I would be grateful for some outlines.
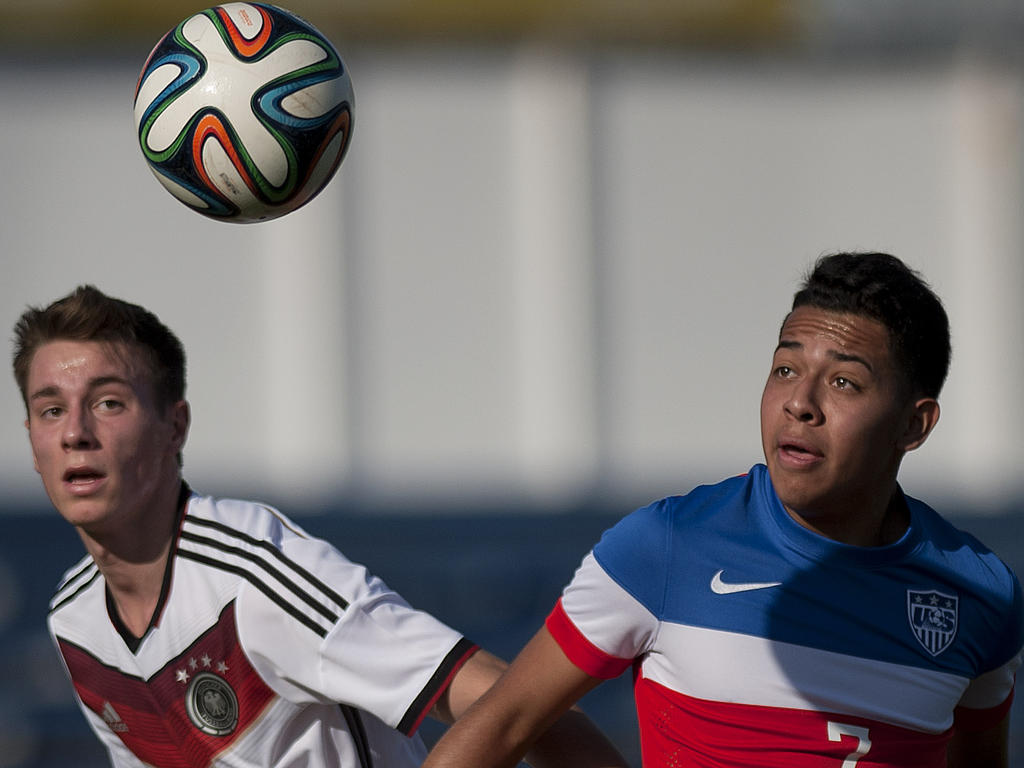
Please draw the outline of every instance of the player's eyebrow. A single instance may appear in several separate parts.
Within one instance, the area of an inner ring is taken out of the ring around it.
[[[131,383],[124,378],[119,376],[110,375],[97,377],[89,381],[89,389],[94,389],[111,384],[116,384],[130,387]],[[32,402],[42,399],[60,396],[61,390],[57,385],[50,385],[41,388],[33,393],[29,397],[29,401]]]
[[[58,395],[60,391],[58,387],[54,386],[47,386],[49,387],[44,387],[38,390],[29,396],[29,400],[32,401],[53,397]]]
[[[836,351],[830,351],[829,356],[840,362],[851,362],[858,363],[865,367],[870,372],[874,372],[873,366],[864,358],[860,356]]]
[[[865,367],[869,372],[874,373],[874,368],[868,360],[858,355],[842,352],[838,350],[829,350],[827,353],[829,357],[839,362],[848,362],[857,363]],[[776,349],[786,349],[801,350],[805,347],[801,342],[790,340],[780,340]]]

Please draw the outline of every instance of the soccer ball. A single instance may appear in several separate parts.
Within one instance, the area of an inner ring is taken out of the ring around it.
[[[210,8],[183,20],[156,45],[142,69],[135,91],[134,114],[140,146],[152,172],[169,192],[190,208],[217,220],[245,223],[276,218],[299,208],[321,191],[334,175],[347,150],[353,126],[354,98],[349,73],[331,43],[313,26],[286,10],[262,3],[233,2]]]

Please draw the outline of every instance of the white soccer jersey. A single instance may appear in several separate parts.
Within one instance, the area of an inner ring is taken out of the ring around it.
[[[413,609],[383,583],[323,541],[311,537],[272,508],[249,502],[187,496],[158,611],[151,626],[138,645],[125,639],[109,601],[103,577],[89,557],[67,574],[51,604],[49,627],[72,680],[82,710],[118,767],[195,768],[210,766],[238,768],[388,768],[420,765],[426,750],[414,731],[475,646],[430,615]]]

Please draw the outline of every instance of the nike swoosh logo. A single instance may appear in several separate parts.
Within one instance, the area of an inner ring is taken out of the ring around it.
[[[720,570],[714,574],[710,584],[711,590],[716,594],[723,595],[749,591],[753,591],[780,586],[782,582],[732,583],[723,582],[722,578],[723,570]]]

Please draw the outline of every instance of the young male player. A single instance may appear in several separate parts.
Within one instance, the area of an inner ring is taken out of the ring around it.
[[[839,254],[821,259],[797,295],[782,327],[760,407],[765,462],[745,475],[652,504],[621,520],[589,553],[546,622],[498,683],[438,744],[423,768],[508,766],[559,713],[599,682],[633,668],[644,766],[820,768],[990,768],[1006,765],[1007,724],[1022,642],[1021,590],[1014,573],[972,537],[953,528],[923,503],[904,495],[896,481],[901,458],[926,440],[939,417],[938,395],[947,373],[950,351],[947,315],[930,289],[903,262],[884,254]]]
[[[214,499],[194,493],[181,479],[181,455],[190,421],[185,391],[185,355],[178,339],[149,311],[84,287],[44,309],[28,309],[16,325],[15,375],[25,403],[34,463],[53,505],[79,533],[89,556],[68,572],[51,605],[48,625],[73,683],[81,709],[118,768],[231,766],[235,768],[402,768],[420,765],[426,750],[414,732],[426,714],[452,722],[495,680],[505,665],[429,615],[415,610],[378,580],[323,541],[312,538],[275,510],[253,502]],[[626,764],[599,732],[577,712],[550,731],[530,758],[536,765],[622,766]]]

